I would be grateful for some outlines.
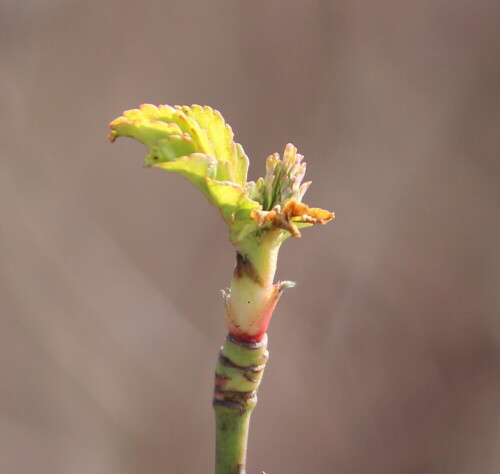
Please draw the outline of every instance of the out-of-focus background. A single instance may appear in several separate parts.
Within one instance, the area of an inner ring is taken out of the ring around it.
[[[400,2],[394,1],[153,1],[0,0],[0,286],[0,472],[8,474],[114,474],[211,473],[213,463],[212,378],[217,350],[225,335],[220,289],[228,285],[235,258],[222,222],[200,194],[178,176],[142,167],[145,148],[126,138],[109,145],[107,124],[124,110],[143,103],[208,104],[222,111],[252,160],[251,178],[264,174],[264,158],[292,141],[306,157],[311,186],[304,201],[336,211],[336,220],[324,228],[305,229],[302,241],[289,239],[282,249],[278,277],[297,281],[299,286],[282,297],[269,331],[271,358],[252,420],[248,472],[336,474],[491,474],[500,472],[500,377],[499,276],[500,4],[489,0]]]

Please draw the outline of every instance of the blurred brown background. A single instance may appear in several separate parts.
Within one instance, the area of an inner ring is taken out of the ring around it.
[[[0,0],[0,243],[0,473],[111,474],[211,473],[213,460],[212,375],[218,348],[225,334],[220,289],[228,285],[234,261],[224,225],[202,197],[177,175],[141,168],[145,149],[130,140],[107,144],[107,123],[122,112],[143,103],[208,104],[222,111],[252,160],[252,179],[263,173],[265,157],[292,141],[307,158],[312,185],[305,202],[334,210],[338,218],[325,228],[305,229],[302,241],[286,241],[277,278],[298,281],[298,288],[283,295],[270,329],[271,357],[253,418],[248,472],[323,474],[424,473],[491,474],[500,472],[500,330],[498,318],[500,7],[495,1],[251,1],[152,1]]]

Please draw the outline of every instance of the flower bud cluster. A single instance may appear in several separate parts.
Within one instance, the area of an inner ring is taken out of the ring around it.
[[[269,156],[266,161],[266,175],[255,183],[248,183],[251,197],[262,205],[262,210],[269,211],[291,199],[300,202],[311,182],[302,183],[306,169],[306,164],[303,160],[303,155],[297,153],[297,148],[291,144],[287,144],[283,156],[282,160],[277,152]]]

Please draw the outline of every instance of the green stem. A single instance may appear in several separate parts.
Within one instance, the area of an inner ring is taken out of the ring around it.
[[[249,343],[236,340],[229,334],[220,350],[215,375],[215,386],[213,403],[216,419],[216,457],[215,474],[245,474],[248,433],[251,413],[257,402],[257,392],[268,357],[267,346],[267,335],[258,343]]]

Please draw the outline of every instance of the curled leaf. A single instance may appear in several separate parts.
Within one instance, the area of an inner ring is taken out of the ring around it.
[[[226,123],[218,111],[206,106],[202,107],[198,105],[189,106],[176,106],[172,107],[167,105],[156,106],[149,104],[142,104],[139,109],[133,109],[125,111],[122,116],[110,123],[111,131],[109,138],[113,141],[122,136],[134,138],[146,145],[149,149],[146,165],[153,165],[157,162],[164,162],[194,153],[201,153],[213,157],[217,163],[214,178],[222,181],[227,180],[243,186],[246,181],[248,166],[248,159],[240,145],[234,142],[234,136],[230,126]]]

